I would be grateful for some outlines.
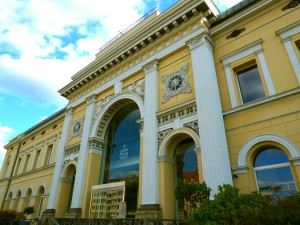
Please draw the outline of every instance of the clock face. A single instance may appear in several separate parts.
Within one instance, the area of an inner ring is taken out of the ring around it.
[[[172,91],[176,91],[181,87],[183,82],[183,78],[179,75],[175,75],[171,78],[170,79],[168,84],[168,88]]]
[[[81,123],[79,122],[77,122],[74,127],[73,130],[75,133],[79,132],[81,127]]]

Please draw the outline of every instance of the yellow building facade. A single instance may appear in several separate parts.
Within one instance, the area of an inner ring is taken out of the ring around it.
[[[125,33],[102,47],[95,60],[72,77],[72,81],[58,92],[69,101],[67,107],[10,141],[5,147],[7,151],[0,175],[0,201],[2,209],[13,209],[21,212],[26,206],[34,206],[36,213],[31,217],[57,217],[86,218],[92,217],[92,187],[98,185],[108,192],[122,182],[124,186],[121,201],[127,204],[126,216],[140,218],[182,218],[186,212],[186,206],[174,198],[174,190],[179,179],[205,183],[212,189],[212,196],[217,193],[218,185],[231,184],[240,189],[241,194],[259,191],[270,195],[272,186],[280,186],[283,195],[287,196],[300,190],[300,16],[299,1],[272,0],[245,0],[221,14],[211,0],[194,1],[182,0],[161,14],[154,10],[139,21]],[[99,205],[98,217],[113,217],[118,201],[113,198],[114,194],[108,194],[104,205]],[[100,208],[105,206],[106,212],[102,214]]]

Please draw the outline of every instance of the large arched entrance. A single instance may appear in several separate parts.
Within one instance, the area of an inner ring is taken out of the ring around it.
[[[140,137],[139,126],[136,121],[141,118],[139,109],[136,104],[132,103],[122,106],[113,117],[110,122],[105,134],[106,149],[103,154],[101,165],[100,180],[100,184],[107,184],[121,181],[125,181],[126,186],[125,197],[125,201],[127,204],[127,217],[134,216],[137,209],[138,200],[139,182],[140,151]]]
[[[74,183],[76,174],[76,168],[75,164],[71,163],[68,165],[67,165],[63,172],[64,175],[63,176],[61,180],[61,186],[58,201],[57,212],[57,216],[60,217],[64,217],[65,215],[65,213],[67,213],[71,206],[72,200],[73,191],[74,187]]]
[[[176,147],[174,153],[174,171],[175,189],[177,186],[178,182],[199,182],[199,175],[197,157],[195,150],[194,150],[196,146],[194,142],[191,138],[187,138],[179,143]],[[175,200],[175,213],[177,219],[182,219],[186,218],[188,212],[190,211],[188,203],[181,199],[182,200]]]
[[[164,218],[173,218],[182,219],[187,216],[187,212],[189,211],[189,204],[183,200],[178,201],[175,197],[174,192],[178,182],[180,181],[185,182],[203,182],[202,166],[200,152],[200,146],[199,137],[196,132],[188,128],[180,128],[173,131],[166,135],[160,146],[158,160],[159,158],[159,164],[160,200]]]

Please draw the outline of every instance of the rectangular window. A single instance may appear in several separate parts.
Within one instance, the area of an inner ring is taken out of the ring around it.
[[[243,102],[243,103],[247,103],[258,99],[266,96],[264,89],[259,72],[259,71],[256,65],[247,68],[239,71],[237,73],[237,77],[241,94]]]
[[[17,161],[15,169],[15,171],[14,175],[17,175],[18,173],[21,162],[22,158],[19,158]]]
[[[38,167],[38,161],[39,163],[40,154],[41,150],[40,149],[36,151],[35,158],[33,164],[33,169],[39,168]]]
[[[44,164],[45,166],[50,164],[51,160],[53,145],[54,144],[49,144],[51,145],[48,145],[46,153],[45,158]]]
[[[25,161],[23,169],[23,172],[27,172],[28,170],[27,166],[28,168],[28,163],[30,158],[30,154],[28,154],[27,156],[26,154]]]

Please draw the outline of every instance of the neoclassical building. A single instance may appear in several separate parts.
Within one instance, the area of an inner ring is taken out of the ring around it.
[[[211,199],[218,189],[218,185],[231,184],[239,188],[241,193],[259,192],[271,195],[273,186],[280,186],[284,197],[300,190],[300,16],[300,2],[296,0],[245,0],[221,14],[211,0],[182,0],[164,12],[152,11],[124,32],[102,47],[92,62],[73,76],[71,82],[59,91],[62,96],[68,99],[68,104],[65,108],[11,140],[5,147],[7,151],[0,175],[0,209],[13,209],[20,211],[27,206],[34,206],[36,211],[32,218],[43,216],[87,218],[130,217],[183,218],[186,208],[183,202],[178,202],[173,195],[178,180],[204,182],[212,189]]]

